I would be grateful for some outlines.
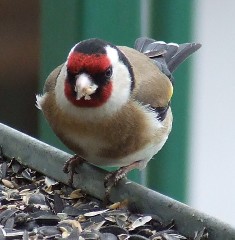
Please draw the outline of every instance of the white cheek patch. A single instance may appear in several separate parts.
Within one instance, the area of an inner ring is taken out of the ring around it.
[[[111,62],[112,65],[116,64],[119,60],[118,54],[117,50],[113,48],[108,45],[109,46],[105,47],[106,53],[108,57]]]
[[[127,67],[123,62],[119,60],[118,50],[110,46],[106,46],[108,47],[105,47],[106,53],[112,65],[113,70],[113,74],[111,78],[113,86],[112,94],[111,95],[106,105],[110,110],[111,113],[114,108],[116,112],[117,111],[125,104],[128,102],[130,96],[131,80],[130,74]]]

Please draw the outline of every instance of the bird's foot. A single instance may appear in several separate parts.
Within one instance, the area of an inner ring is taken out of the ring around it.
[[[109,186],[116,186],[119,181],[123,178],[124,178],[127,173],[125,170],[126,170],[125,167],[122,167],[117,170],[109,173],[105,176],[104,181],[104,185],[106,189]]]
[[[104,181],[105,193],[105,197],[104,202],[106,206],[110,201],[110,193],[112,188],[117,185],[117,184],[120,180],[126,176],[127,172],[126,173],[124,167],[122,167],[117,170],[109,173],[105,176]]]
[[[79,166],[86,160],[81,157],[75,154],[75,155],[67,160],[64,165],[63,170],[64,173],[70,173],[68,184],[72,186],[73,182],[73,178],[74,174],[77,174],[76,169]]]
[[[120,180],[125,177],[128,172],[134,169],[139,167],[140,163],[140,161],[135,161],[137,162],[134,162],[129,165],[121,167],[117,170],[109,173],[105,176],[104,180],[105,194],[105,202],[109,202],[110,200],[110,193],[112,188],[115,187]]]

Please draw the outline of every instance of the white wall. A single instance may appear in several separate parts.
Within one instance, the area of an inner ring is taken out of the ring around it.
[[[190,157],[190,173],[188,189],[189,195],[189,199],[188,204],[194,207],[231,224],[235,227],[235,0],[197,0],[195,3],[195,33],[194,40],[200,42],[204,45],[194,56],[195,69],[194,70],[192,90],[191,131],[190,136],[191,140]]]

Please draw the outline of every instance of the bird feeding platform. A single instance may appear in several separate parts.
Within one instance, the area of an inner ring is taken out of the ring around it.
[[[171,221],[173,218],[178,231],[190,239],[209,239],[214,240],[231,239],[235,239],[235,229],[229,225],[217,219],[200,212],[182,203],[126,179],[123,179],[112,189],[110,199],[114,202],[120,201],[128,199],[128,204],[133,209],[141,213],[148,214],[156,214],[164,221]],[[8,158],[15,158],[21,163],[55,180],[64,184],[68,184],[69,180],[69,176],[63,172],[63,166],[65,161],[71,157],[71,155],[42,142],[38,140],[0,123],[0,144],[2,147],[4,155]],[[106,171],[90,164],[84,162],[77,171],[79,173],[75,175],[73,184],[75,188],[78,188],[90,195],[98,199],[104,199],[105,195],[105,190],[103,184]],[[204,228],[208,233],[208,238],[195,238],[195,233],[201,232]]]

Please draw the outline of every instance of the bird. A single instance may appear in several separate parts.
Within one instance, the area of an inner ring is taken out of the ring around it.
[[[173,93],[174,79],[172,74],[179,65],[189,56],[201,47],[201,43],[187,43],[179,44],[160,41],[145,37],[140,37],[135,41],[134,48],[123,46],[117,46],[107,41],[97,38],[92,38],[78,42],[70,51],[65,62],[58,66],[51,72],[46,80],[42,94],[36,96],[36,105],[43,113],[50,126],[58,137],[75,155],[65,163],[64,172],[71,173],[71,183],[75,172],[74,165],[78,165],[86,161],[97,166],[114,166],[119,168],[115,171],[108,173],[104,180],[107,196],[111,188],[130,171],[136,168],[143,169],[154,155],[158,153],[166,142],[171,131],[173,118],[171,107],[171,100]]]

